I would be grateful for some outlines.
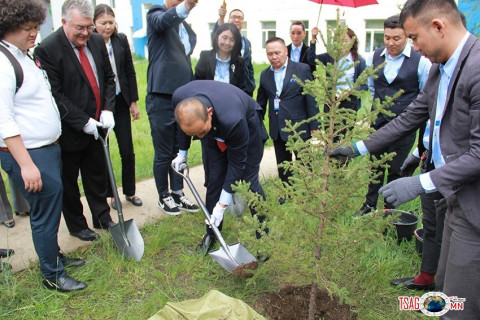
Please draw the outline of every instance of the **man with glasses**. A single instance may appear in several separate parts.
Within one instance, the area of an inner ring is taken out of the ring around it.
[[[36,48],[35,53],[47,72],[62,121],[62,132],[60,143],[62,151],[63,213],[70,234],[84,241],[94,241],[100,236],[88,227],[87,221],[84,215],[77,180],[80,172],[85,193],[92,215],[93,227],[107,229],[115,225],[110,216],[110,208],[107,202],[107,176],[103,146],[97,139],[103,128],[109,130],[113,129],[114,123],[113,115],[116,91],[115,87],[114,76],[103,39],[99,34],[93,34],[93,7],[88,0],[67,0],[62,7],[62,27],[50,35]]]
[[[242,34],[242,45],[241,54],[245,61],[246,83],[246,93],[252,96],[254,91],[256,87],[254,76],[254,72],[251,55],[252,50],[250,41]],[[244,13],[239,9],[235,9],[230,12],[228,23],[234,24],[241,33],[244,23]],[[219,25],[225,24],[226,6],[222,5],[219,9],[219,19],[215,25],[212,34],[212,38],[215,33]]]

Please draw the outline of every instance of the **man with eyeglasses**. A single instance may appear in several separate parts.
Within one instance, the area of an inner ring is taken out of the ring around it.
[[[48,37],[36,48],[35,53],[47,72],[62,121],[62,133],[60,140],[62,152],[63,212],[66,224],[71,235],[85,241],[94,241],[100,236],[90,228],[84,215],[77,180],[80,172],[85,194],[92,214],[93,228],[107,229],[115,225],[110,215],[110,208],[107,202],[107,176],[103,146],[97,139],[104,129],[112,130],[114,126],[113,114],[116,90],[114,76],[103,39],[99,34],[93,34],[93,8],[89,0],[66,0],[62,7],[62,26]]]
[[[241,54],[245,61],[246,83],[246,93],[252,96],[254,91],[256,87],[252,62],[251,53],[252,55],[251,42],[242,34],[242,45]],[[228,23],[234,24],[241,33],[244,23],[244,13],[239,9],[235,9],[230,12]],[[213,29],[212,36],[216,33],[217,28],[221,25],[225,23],[225,17],[227,12],[226,5],[222,5],[219,9],[219,18]]]

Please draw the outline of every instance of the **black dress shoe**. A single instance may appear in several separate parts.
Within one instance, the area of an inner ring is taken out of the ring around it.
[[[8,228],[13,228],[15,225],[15,221],[13,220],[9,222],[4,221],[3,224]]]
[[[13,249],[0,249],[0,258],[5,258],[14,254],[15,253]]]
[[[8,263],[0,262],[0,273],[4,271],[4,270],[6,271],[11,269],[13,267]]]
[[[100,235],[92,230],[87,228],[88,229],[85,229],[75,233],[70,233],[70,235],[71,235],[78,238],[83,241],[92,241],[96,240],[100,238]]]
[[[93,224],[94,228],[98,229],[102,229],[107,230],[112,227],[117,225],[118,224],[114,222],[110,220],[110,221],[104,223],[102,222],[99,224]]]
[[[55,280],[53,280],[44,279],[43,284],[47,289],[52,290],[56,290],[62,292],[68,292],[76,290],[82,290],[86,288],[87,284],[83,282],[78,281],[66,275]]]
[[[196,247],[196,252],[199,254],[207,254],[211,249],[215,243],[216,240],[215,237],[208,234],[207,234],[202,238],[202,242]]]
[[[15,211],[15,215],[19,215],[23,213],[28,216],[29,216],[30,212],[29,211],[21,212]]]
[[[78,267],[82,266],[86,263],[85,260],[77,258],[70,258],[66,256],[62,253],[59,253],[60,260],[61,260],[64,267]]]
[[[414,283],[414,277],[410,277],[406,278],[401,278],[392,280],[391,283],[394,286],[403,286],[411,290],[422,290],[431,291],[435,289],[435,282],[431,284],[423,285],[418,285]]]
[[[135,206],[142,206],[143,202],[142,201],[139,197],[135,196],[129,197],[130,196],[125,196],[125,199],[131,203]]]

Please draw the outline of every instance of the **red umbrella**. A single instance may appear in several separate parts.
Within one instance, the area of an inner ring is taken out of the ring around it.
[[[355,8],[357,7],[370,5],[379,3],[375,0],[308,0],[320,4],[320,8],[319,15],[317,21],[317,27],[320,16],[321,10],[323,4],[328,4],[342,6],[347,7],[351,7]]]

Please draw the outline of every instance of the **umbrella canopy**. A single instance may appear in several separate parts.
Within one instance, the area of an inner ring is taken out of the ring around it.
[[[341,6],[348,7],[354,7],[354,8],[373,4],[377,4],[379,3],[375,0],[308,0],[310,1],[321,4],[328,4]]]

